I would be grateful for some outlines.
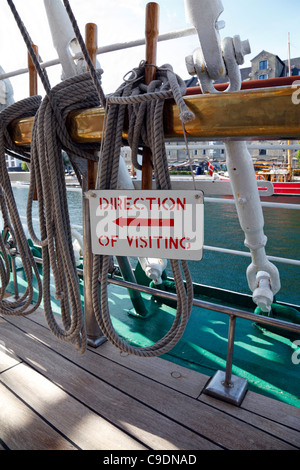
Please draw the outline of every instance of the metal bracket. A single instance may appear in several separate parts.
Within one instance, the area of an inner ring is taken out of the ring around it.
[[[191,24],[196,28],[199,37],[200,45],[208,74],[211,79],[216,80],[226,76],[226,67],[222,55],[221,42],[219,33],[219,29],[225,25],[223,23],[219,25],[218,20],[219,17],[224,10],[221,0],[202,0],[200,3],[199,0],[185,0],[186,21]]]
[[[226,385],[225,377],[226,373],[222,371],[218,371],[215,375],[209,382],[204,391],[204,393],[213,397],[218,398],[222,400],[230,403],[236,406],[240,406],[244,398],[247,391],[247,380],[234,375],[231,376],[230,383]]]

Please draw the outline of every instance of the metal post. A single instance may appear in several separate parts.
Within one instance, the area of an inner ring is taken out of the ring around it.
[[[92,265],[93,257],[91,249],[90,223],[89,212],[89,205],[88,200],[83,196],[88,189],[88,184],[86,178],[83,178],[82,190],[83,194],[82,204],[83,206],[83,241],[84,245],[83,268],[84,292],[84,313],[87,335],[88,344],[93,347],[97,347],[107,340],[102,333],[98,325],[94,312],[92,302]]]
[[[5,298],[5,300],[12,303],[12,308],[14,308],[15,307],[14,302],[18,300],[20,298],[18,285],[18,281],[16,269],[16,257],[18,256],[18,252],[13,240],[8,240],[6,243],[6,249],[7,253],[10,258],[11,262],[11,270],[13,275],[14,291],[14,295]],[[17,304],[19,305],[24,304],[24,302]]]
[[[230,315],[229,324],[226,368],[225,372],[219,370],[210,381],[206,387],[204,393],[213,397],[221,399],[237,406],[239,406],[243,400],[247,390],[247,380],[234,375],[232,375],[233,352],[234,344],[234,340],[236,317],[235,315]]]
[[[11,263],[13,276],[14,288],[14,297],[16,301],[19,297],[18,282],[17,280],[16,267],[15,261],[16,257],[16,251],[14,248],[14,253],[12,253],[12,248],[9,253],[11,258]]]
[[[230,387],[231,385],[232,368],[233,356],[234,340],[235,328],[236,320],[236,316],[230,315],[229,322],[228,342],[227,357],[226,366],[226,370],[224,384],[225,387]]]

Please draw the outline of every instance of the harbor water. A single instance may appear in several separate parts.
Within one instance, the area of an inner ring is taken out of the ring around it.
[[[251,294],[246,280],[246,270],[252,258],[213,251],[209,249],[204,249],[202,261],[189,261],[189,268],[194,282],[247,294]],[[300,260],[300,215],[298,210],[283,209],[264,207],[265,233],[268,239],[266,250],[268,256]],[[244,244],[244,234],[239,225],[235,205],[224,202],[219,203],[215,202],[204,202],[204,246],[222,248],[247,252],[248,251]],[[279,269],[282,287],[276,298],[277,300],[300,306],[300,266],[275,262],[274,263]],[[74,224],[79,232],[82,225],[82,197],[80,188],[72,188],[67,192],[71,224]],[[28,186],[14,184],[13,189],[19,212],[23,217],[22,221],[26,227],[26,213]],[[38,219],[38,202],[34,202],[33,217]],[[132,263],[136,263],[133,258]],[[38,231],[38,223],[36,225]]]

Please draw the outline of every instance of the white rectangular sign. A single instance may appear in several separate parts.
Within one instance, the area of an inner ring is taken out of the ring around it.
[[[203,195],[202,191],[146,190],[119,190],[115,191],[109,190],[95,190],[89,199],[92,247],[93,253],[119,256],[152,257],[171,259],[177,259],[198,260],[202,259],[204,224],[204,214]]]

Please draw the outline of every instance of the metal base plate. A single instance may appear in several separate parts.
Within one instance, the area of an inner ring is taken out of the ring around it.
[[[151,315],[152,317],[152,313],[150,312],[137,313],[136,309],[134,308],[127,310],[128,315],[131,316],[142,319],[148,319]]]
[[[5,301],[11,302],[12,303],[16,302],[19,298],[18,296],[17,298],[13,295],[12,295],[8,297],[5,297]],[[25,301],[21,302],[19,305],[18,303],[18,307],[19,307],[25,304]]]
[[[87,342],[88,346],[95,348],[99,347],[101,345],[107,341],[107,338],[105,336],[101,336],[101,337],[94,338],[90,337],[87,338]]]
[[[247,380],[234,375],[231,376],[231,381],[230,386],[224,386],[225,376],[225,372],[221,371],[217,371],[217,373],[212,378],[206,387],[204,391],[205,394],[215,397],[230,403],[239,407],[243,400],[247,390]]]

